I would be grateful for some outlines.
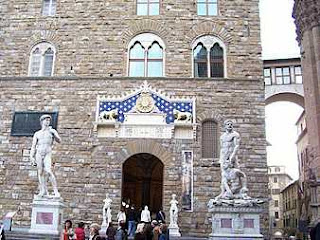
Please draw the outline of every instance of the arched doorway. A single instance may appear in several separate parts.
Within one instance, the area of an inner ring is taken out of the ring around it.
[[[128,201],[128,200],[138,208],[147,205],[151,212],[157,212],[162,206],[163,180],[163,169],[164,165],[158,158],[153,155],[146,153],[140,153],[132,156],[125,161],[123,165],[123,174],[122,181],[123,179],[122,190],[122,199]]]

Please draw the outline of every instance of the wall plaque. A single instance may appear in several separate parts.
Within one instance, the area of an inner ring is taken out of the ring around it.
[[[53,224],[53,213],[51,212],[37,212],[36,219],[36,224],[45,224],[49,225]]]

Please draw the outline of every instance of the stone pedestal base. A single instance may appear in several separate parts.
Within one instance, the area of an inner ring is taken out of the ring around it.
[[[262,211],[262,209],[258,207],[235,207],[219,206],[215,206],[208,209],[212,216],[212,232],[209,237],[210,240],[263,240],[263,236],[260,232],[260,220],[259,216]]]
[[[62,198],[39,198],[35,196],[32,204],[32,208],[31,229],[28,231],[31,233],[55,234],[59,234],[59,227],[61,224],[63,217],[63,210],[64,206]]]
[[[172,225],[170,224],[168,228],[169,230],[169,235],[173,237],[181,237],[181,234],[180,234],[178,225]]]

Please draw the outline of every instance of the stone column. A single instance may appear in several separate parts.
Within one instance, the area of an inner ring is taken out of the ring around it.
[[[310,165],[310,168],[313,172],[314,179],[307,179],[307,180],[311,186],[319,190],[320,170],[320,134],[319,136],[320,128],[320,0],[295,0],[295,3],[293,11],[293,15],[297,29],[297,37],[301,50],[301,58],[303,73],[303,81],[305,100],[306,119],[308,132],[309,145],[308,149]],[[311,196],[311,199],[313,199],[317,202],[312,202],[312,207],[317,209],[312,213],[317,213],[317,216],[312,216],[313,221],[319,217],[319,210],[320,196]],[[318,190],[310,192],[312,194]]]

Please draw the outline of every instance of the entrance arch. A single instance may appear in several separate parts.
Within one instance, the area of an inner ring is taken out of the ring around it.
[[[151,212],[156,212],[162,207],[163,191],[163,180],[164,164],[155,156],[151,154],[147,153],[140,153],[131,156],[123,163],[122,188],[122,199],[128,201],[130,198],[130,203],[134,204],[138,208],[147,205]]]

